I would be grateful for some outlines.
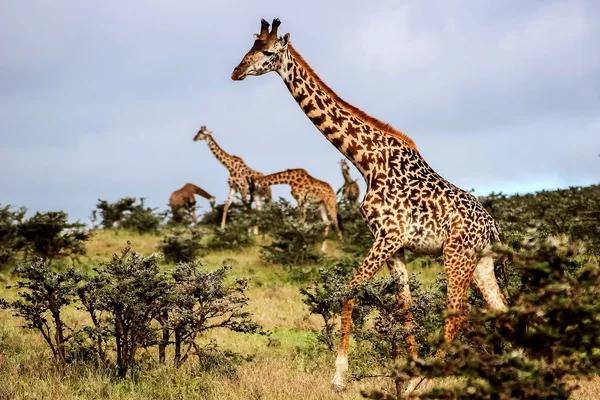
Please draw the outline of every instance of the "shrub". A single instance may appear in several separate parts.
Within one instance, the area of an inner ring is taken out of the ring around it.
[[[52,271],[49,263],[44,262],[41,258],[37,260],[19,265],[15,270],[21,277],[17,284],[8,288],[15,287],[20,290],[19,295],[20,299],[13,301],[0,300],[0,308],[15,310],[14,316],[22,317],[25,323],[23,327],[39,331],[51,350],[55,359],[60,365],[69,361],[66,355],[66,343],[74,336],[63,320],[63,311],[65,306],[70,304],[74,301],[73,277],[76,273],[71,269],[64,273]]]
[[[208,331],[217,328],[246,333],[264,333],[245,310],[248,300],[245,295],[247,279],[230,280],[228,276],[230,267],[224,266],[212,272],[205,271],[199,263],[180,263],[171,273],[161,272],[156,256],[142,257],[131,250],[129,245],[109,262],[101,264],[91,273],[69,269],[65,272],[55,272],[41,260],[25,263],[17,268],[20,278],[17,283],[20,299],[14,301],[0,300],[0,307],[12,310],[26,321],[24,328],[39,330],[60,365],[75,361],[98,361],[103,367],[114,362],[117,376],[122,377],[131,376],[142,363],[139,356],[140,349],[158,346],[160,362],[165,363],[167,345],[175,345],[173,365],[178,366],[192,355],[199,359],[198,370],[210,368],[210,364],[219,364],[227,374],[240,362],[248,358],[233,352],[220,352],[213,343],[202,347],[198,339]],[[91,323],[76,331],[69,328],[64,319],[64,308],[73,303],[89,315]],[[108,356],[114,350],[115,357]]]
[[[303,224],[300,219],[297,207],[293,207],[288,201],[281,199],[277,202],[272,202],[268,204],[260,215],[260,228],[264,231],[268,231],[273,240],[269,245],[262,246],[261,257],[264,262],[294,266],[318,263],[322,258],[322,254],[316,250],[316,246],[324,240],[324,225],[320,223],[313,224],[309,223]]]
[[[338,212],[343,223],[343,237],[341,241],[341,249],[345,252],[364,257],[368,252],[372,246],[373,242],[373,237],[369,229],[360,212],[360,204],[348,201],[344,199],[338,203]]]
[[[214,227],[212,234],[208,239],[206,247],[213,250],[233,250],[248,247],[254,244],[254,239],[250,233],[251,225],[249,220],[245,219],[242,220],[238,219],[229,220],[224,228]]]
[[[78,261],[79,257],[86,255],[85,243],[91,238],[89,232],[85,229],[85,225],[79,222],[69,223],[67,214],[61,211],[59,212],[51,212],[41,213],[37,212],[34,216],[22,222],[17,228],[18,234],[23,240],[22,248],[24,249],[26,257],[40,258],[46,263],[51,264],[55,259],[68,257],[74,261]]]
[[[600,265],[596,259],[583,266],[576,247],[552,244],[548,242],[538,243],[524,242],[519,253],[507,247],[497,249],[512,267],[520,272],[523,287],[531,289],[515,294],[511,307],[505,312],[491,312],[478,307],[471,314],[469,323],[463,334],[464,340],[452,342],[446,350],[448,356],[444,359],[410,361],[396,368],[393,375],[401,381],[416,378],[460,377],[460,387],[435,388],[422,394],[420,398],[467,399],[487,399],[504,398],[527,399],[567,399],[576,387],[574,377],[586,377],[600,372],[600,301],[598,294],[600,287]],[[399,398],[398,394],[371,393],[370,398]]]
[[[119,200],[114,203],[109,203],[104,200],[100,200],[96,206],[98,208],[92,212],[92,221],[94,222],[98,219],[98,210],[102,219],[100,223],[105,229],[112,228],[117,230],[125,229],[143,234],[147,233],[156,232],[159,228],[162,221],[167,215],[156,213],[156,209],[146,207],[144,203],[146,199],[140,198],[140,204],[135,204],[136,198],[127,197]]]
[[[192,262],[197,258],[202,248],[201,241],[203,234],[199,229],[192,228],[185,230],[178,229],[164,236],[158,246],[158,250],[163,253],[167,262],[177,263],[182,262]]]
[[[0,270],[7,266],[14,264],[16,255],[22,248],[24,244],[19,232],[18,227],[25,215],[26,211],[23,207],[14,211],[11,210],[10,206],[0,207]]]

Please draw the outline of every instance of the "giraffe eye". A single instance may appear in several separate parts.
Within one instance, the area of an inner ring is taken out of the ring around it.
[[[267,56],[272,56],[274,53],[270,51],[263,51],[263,54]]]

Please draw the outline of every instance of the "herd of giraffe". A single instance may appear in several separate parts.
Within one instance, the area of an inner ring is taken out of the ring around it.
[[[411,295],[408,283],[408,272],[404,258],[404,249],[420,254],[443,255],[447,280],[448,310],[444,330],[445,341],[450,344],[466,320],[467,290],[471,282],[482,294],[488,307],[493,310],[505,310],[507,303],[497,284],[490,248],[492,243],[499,240],[497,226],[492,218],[474,196],[447,181],[431,168],[421,155],[414,142],[406,135],[346,102],[322,81],[292,45],[289,33],[278,37],[279,20],[275,19],[271,24],[262,19],[260,34],[254,34],[254,44],[232,73],[231,78],[236,81],[274,71],[280,76],[293,98],[323,136],[360,171],[368,187],[360,207],[361,213],[374,237],[373,245],[349,285],[371,278],[384,265],[404,283],[397,295],[398,304],[406,313],[405,326],[412,327]],[[230,172],[229,182],[230,190],[222,222],[225,226],[226,212],[236,192],[252,197],[258,209],[270,195],[270,185],[286,183],[292,187],[292,194],[301,207],[307,202],[319,202],[324,221],[328,215],[341,236],[335,217],[335,194],[329,185],[312,177],[303,169],[292,169],[266,176],[248,167],[241,158],[229,155],[219,147],[206,127],[202,127],[193,140],[206,140],[214,155]],[[343,298],[340,337],[332,388],[337,391],[343,390],[346,385],[351,318],[354,302],[353,298]],[[345,182],[342,192],[348,199],[359,200],[358,184],[350,178],[348,165],[344,159],[341,164]],[[413,334],[407,340],[409,357],[417,358],[417,346]],[[187,196],[193,192],[211,199],[192,185],[183,188]],[[406,393],[412,392],[422,381],[415,378],[408,383]],[[443,357],[444,352],[441,348],[436,356]]]

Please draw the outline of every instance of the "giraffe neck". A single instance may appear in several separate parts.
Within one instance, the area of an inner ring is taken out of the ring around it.
[[[229,154],[222,149],[211,136],[207,136],[206,140],[208,144],[209,148],[215,157],[230,171],[233,165],[234,157]]]
[[[378,150],[385,150],[389,145],[391,139],[395,138],[398,146],[410,147],[416,151],[416,147],[410,138],[388,125],[368,115],[343,100],[338,96],[323,82],[290,44],[281,56],[280,68],[277,70],[291,94],[310,120],[334,146],[352,162],[365,178],[371,171],[374,163],[378,161],[374,154]]]
[[[194,194],[205,198],[209,200],[213,197],[207,192],[201,188],[195,185],[191,184],[190,183],[190,188]]]
[[[345,168],[342,168],[342,174],[346,185],[347,184],[352,183],[353,181],[351,178],[349,171]]]
[[[295,171],[286,170],[268,175],[260,178],[260,182],[264,185],[269,186],[281,184],[290,184],[293,180],[294,175],[296,175]]]

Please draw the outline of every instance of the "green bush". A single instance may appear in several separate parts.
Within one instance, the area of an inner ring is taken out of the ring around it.
[[[209,364],[220,363],[223,371],[230,373],[237,363],[246,358],[232,352],[218,352],[214,344],[202,346],[199,340],[206,332],[217,328],[246,333],[264,333],[245,310],[248,300],[245,294],[247,283],[246,279],[230,280],[228,274],[230,267],[225,266],[211,272],[205,271],[199,263],[179,263],[172,272],[162,272],[155,256],[143,257],[130,250],[130,242],[120,256],[114,255],[110,262],[100,264],[90,273],[69,268],[64,272],[56,272],[41,259],[23,264],[15,271],[21,275],[15,286],[20,289],[18,300],[10,301],[0,298],[0,307],[12,310],[25,321],[24,327],[39,331],[52,351],[59,366],[63,367],[75,361],[87,363],[91,366],[112,367],[118,377],[133,376],[136,370],[148,365],[143,363],[140,354],[141,350],[158,346],[159,362],[166,363],[166,347],[174,346],[173,365],[177,367],[191,357],[198,357],[198,371],[210,368]],[[75,330],[64,321],[65,307],[73,304],[89,315],[89,323]]]
[[[322,253],[316,249],[324,240],[324,225],[320,223],[302,223],[299,217],[299,210],[286,200],[280,198],[279,202],[270,202],[260,214],[260,230],[268,231],[272,239],[271,244],[261,247],[261,259],[267,263],[280,264],[290,266],[298,266],[318,263],[322,258]]]
[[[142,234],[157,232],[162,222],[167,216],[163,213],[157,213],[156,209],[150,208],[145,206],[145,198],[140,198],[139,204],[135,204],[137,198],[128,198],[121,199],[114,203],[109,203],[104,200],[100,200],[96,206],[98,208],[92,212],[92,220],[94,224],[98,217],[98,210],[101,218],[100,225],[106,229],[113,228],[117,230],[124,229]]]
[[[584,264],[576,246],[554,243],[525,241],[519,252],[507,247],[496,249],[505,261],[521,275],[522,287],[529,289],[515,294],[510,308],[505,312],[491,312],[483,308],[476,308],[471,312],[468,325],[462,335],[462,340],[455,341],[446,348],[447,357],[443,359],[420,359],[399,365],[392,374],[397,380],[406,381],[412,378],[457,377],[459,384],[451,387],[426,389],[420,398],[443,399],[568,399],[576,387],[574,378],[591,376],[600,372],[600,289],[600,262],[591,258]],[[399,394],[371,393],[369,398],[386,399],[402,398]]]
[[[49,264],[58,259],[69,258],[74,261],[78,261],[79,257],[86,255],[85,243],[90,239],[90,233],[85,229],[85,225],[79,222],[69,223],[67,214],[61,211],[59,212],[51,212],[41,213],[37,212],[34,216],[20,223],[17,228],[18,234],[22,239],[22,248],[27,259],[40,257],[45,262]]]
[[[12,211],[10,206],[0,207],[0,270],[10,266],[14,265],[17,253],[23,248],[24,244],[19,232],[18,228],[24,217],[27,210],[23,207],[17,210]]]
[[[198,256],[202,248],[201,241],[203,234],[199,229],[191,228],[186,230],[177,229],[164,236],[158,246],[158,250],[163,253],[167,262],[177,263],[182,262],[193,262]]]

